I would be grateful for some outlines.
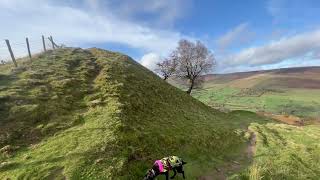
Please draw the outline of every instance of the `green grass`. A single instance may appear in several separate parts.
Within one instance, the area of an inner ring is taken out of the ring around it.
[[[311,126],[299,127],[282,124],[268,124],[264,125],[258,124],[253,124],[249,127],[251,131],[255,132],[257,137],[256,152],[254,158],[254,164],[246,171],[237,176],[234,176],[235,179],[318,179],[320,174],[320,152],[319,145],[320,130],[319,126]]]
[[[32,63],[26,62],[17,69],[8,70],[1,77],[1,100],[0,107],[1,139],[0,148],[6,145],[17,148],[11,152],[0,154],[0,179],[103,179],[141,179],[148,168],[152,166],[153,161],[169,155],[177,155],[182,157],[188,162],[186,169],[187,177],[192,179],[213,171],[218,167],[230,162],[235,159],[243,163],[241,168],[246,168],[250,161],[244,154],[248,140],[245,136],[247,128],[251,122],[266,123],[270,121],[248,112],[239,111],[227,114],[215,110],[196,100],[182,91],[170,85],[154,74],[127,56],[117,53],[95,49],[88,50],[74,49],[61,49],[56,51],[51,51],[34,59]]]
[[[0,85],[1,89],[0,94],[0,123],[1,127],[0,138],[0,147],[9,144],[13,144],[23,146],[33,143],[39,142],[42,138],[53,135],[56,132],[73,126],[78,120],[76,114],[86,107],[83,97],[89,92],[91,87],[90,83],[95,73],[95,67],[87,52],[74,50],[65,51],[61,50],[56,52],[50,51],[33,59],[32,64],[26,61],[19,63],[19,67],[8,71],[10,64],[3,67],[6,71],[0,76]]]

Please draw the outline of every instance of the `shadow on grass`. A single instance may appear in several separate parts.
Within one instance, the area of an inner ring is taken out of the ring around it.
[[[0,172],[3,172],[16,169],[21,167],[22,165],[21,163],[11,162],[3,162],[2,164],[1,162],[0,168]]]

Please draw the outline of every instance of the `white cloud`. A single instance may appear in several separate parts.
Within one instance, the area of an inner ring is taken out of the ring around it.
[[[249,31],[248,24],[249,23],[242,23],[231,30],[229,31],[218,39],[217,42],[220,49],[223,49],[236,44],[248,42],[252,37],[253,36],[253,32]]]
[[[135,48],[147,53],[152,52],[160,54],[166,53],[175,46],[178,40],[183,37],[180,33],[172,30],[153,28],[142,23],[125,19],[114,13],[112,8],[104,4],[99,4],[103,1],[95,0],[88,0],[80,2],[76,1],[76,6],[72,6],[66,2],[49,0],[0,0],[0,19],[1,23],[0,34],[2,39],[7,38],[16,43],[24,43],[24,39],[27,35],[31,40],[37,43],[30,42],[32,47],[34,44],[41,45],[41,35],[53,35],[57,42],[65,44],[68,46],[86,46],[87,44],[104,43],[119,43],[132,48]],[[103,12],[94,10],[103,6]],[[154,9],[158,7],[167,7],[163,5],[155,5]],[[166,9],[160,8],[164,15],[166,13]],[[0,43],[0,48],[4,45]],[[83,5],[78,5],[83,2]],[[22,48],[20,51],[25,51]],[[179,7],[174,7],[178,9]]]
[[[320,53],[320,29],[313,31],[304,33],[289,37],[285,37],[277,41],[272,41],[262,46],[256,47],[247,48],[243,50],[238,53],[230,55],[226,57],[220,62],[220,66],[227,68],[233,67],[233,68],[241,66],[251,67],[255,67],[280,63],[286,60],[294,58],[298,58],[304,56],[309,53],[316,54]],[[307,59],[302,60],[307,62]]]
[[[158,54],[154,53],[149,53],[145,55],[141,58],[141,59],[140,63],[144,66],[151,70],[155,70],[156,68],[156,64],[161,61],[161,57]]]
[[[191,6],[191,0],[160,0],[162,1],[156,0],[119,0],[108,0],[107,3],[115,9],[115,13],[119,14],[123,17],[136,20],[138,16],[143,15],[150,18],[145,19],[147,23],[154,25],[164,25],[167,27],[173,25],[175,21],[185,16]]]

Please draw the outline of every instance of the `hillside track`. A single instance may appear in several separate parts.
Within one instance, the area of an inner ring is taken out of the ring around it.
[[[251,164],[255,153],[256,145],[256,136],[254,132],[249,130],[247,131],[250,135],[249,140],[247,144],[247,146],[243,153],[246,156],[242,157],[238,157],[233,160],[230,160],[224,164],[225,165],[219,167],[215,167],[212,171],[205,175],[199,177],[198,180],[225,180],[232,174],[238,173],[239,172],[246,168],[249,164]]]

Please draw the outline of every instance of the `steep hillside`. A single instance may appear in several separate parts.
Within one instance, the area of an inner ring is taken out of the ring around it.
[[[50,51],[33,59],[33,62],[25,62],[17,69],[10,70],[10,65],[3,66],[0,82],[1,89],[0,96],[1,129],[0,136],[0,179],[140,179],[156,159],[173,154],[181,156],[188,162],[186,169],[187,177],[193,179],[200,176],[236,159],[242,165],[237,170],[245,167],[250,161],[245,153],[248,140],[244,136],[248,127],[251,122],[265,123],[269,121],[251,113],[239,111],[227,114],[212,109],[165,82],[129,57],[121,54],[97,49],[84,50],[78,49],[62,49],[55,51]],[[230,175],[235,172],[231,170],[225,175]]]

